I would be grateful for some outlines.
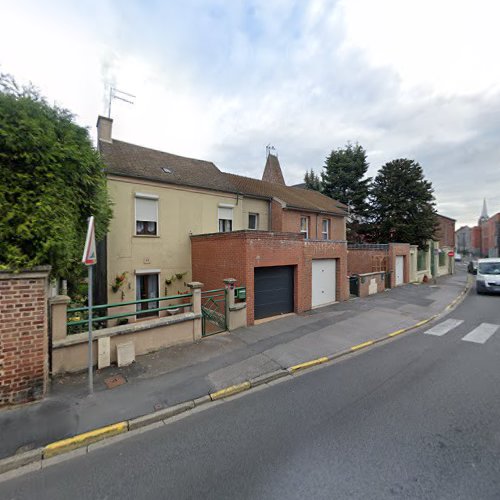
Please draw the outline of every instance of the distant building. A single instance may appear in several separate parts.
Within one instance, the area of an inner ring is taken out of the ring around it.
[[[478,257],[498,257],[500,254],[500,212],[490,217],[488,216],[486,200],[483,200],[483,207],[477,225],[470,229],[470,250],[472,254]],[[462,231],[465,228],[460,228],[457,232],[457,244],[458,246],[459,231],[463,232],[459,233],[466,235],[466,231]]]
[[[472,228],[468,226],[461,226],[456,232],[456,249],[459,254],[468,254],[472,252]]]

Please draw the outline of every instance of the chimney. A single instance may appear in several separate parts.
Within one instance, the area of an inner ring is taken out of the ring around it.
[[[112,143],[112,127],[113,119],[100,115],[99,114],[97,122],[97,127],[98,135],[97,133],[98,144],[101,140],[105,142]]]

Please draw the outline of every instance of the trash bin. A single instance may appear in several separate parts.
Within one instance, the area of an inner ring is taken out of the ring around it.
[[[357,275],[353,275],[349,277],[349,279],[350,295],[359,296],[359,276]]]

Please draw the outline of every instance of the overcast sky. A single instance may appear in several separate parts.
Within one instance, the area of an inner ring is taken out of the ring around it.
[[[22,1],[0,0],[0,71],[10,73],[21,83],[32,81],[48,99],[75,112],[79,124],[89,127],[94,138],[96,115],[106,113],[109,85],[136,95],[135,105],[113,100],[114,138],[178,154],[213,161],[221,170],[261,178],[267,143],[276,147],[287,184],[300,183],[307,168],[320,172],[327,154],[349,141],[358,142],[367,150],[371,177],[387,161],[403,157],[417,160],[434,186],[438,212],[457,219],[457,226],[476,223],[485,197],[490,215],[500,211],[500,66],[498,62],[500,5],[499,0],[310,0],[150,0]]]

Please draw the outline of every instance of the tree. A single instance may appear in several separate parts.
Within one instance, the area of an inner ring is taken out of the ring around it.
[[[74,123],[74,117],[69,111],[48,104],[34,87],[19,87],[10,75],[0,74],[0,266],[14,270],[48,264],[52,265],[52,277],[70,279],[81,274],[81,261],[88,217],[94,214],[96,221],[96,236],[99,240],[106,234],[111,216],[111,210],[102,163],[98,153],[93,147],[87,130]]]
[[[334,150],[326,159],[323,172],[321,172],[323,193],[328,196],[347,205],[349,214],[347,223],[348,237],[349,241],[356,241],[360,239],[360,234],[363,230],[368,207],[367,202],[371,178],[364,178],[369,166],[364,148],[358,144],[347,143],[345,147]]]
[[[433,190],[431,182],[424,179],[423,169],[417,162],[407,159],[397,159],[385,164],[374,179],[371,190],[372,240],[380,242],[398,242],[414,244],[422,248],[426,248],[426,242],[433,237],[437,227],[437,222]]]
[[[308,189],[314,190],[322,192],[322,187],[320,177],[315,173],[313,169],[309,170],[311,171],[305,173],[304,180],[307,189]]]

